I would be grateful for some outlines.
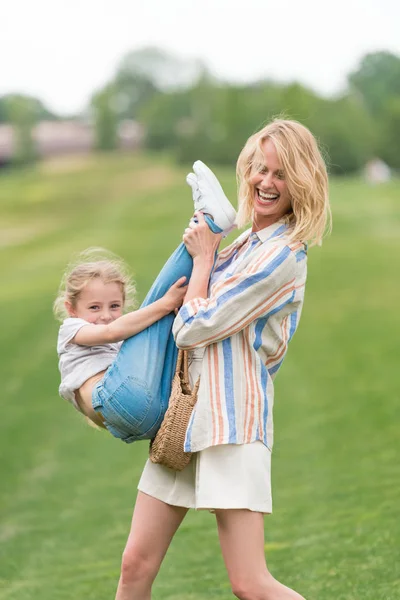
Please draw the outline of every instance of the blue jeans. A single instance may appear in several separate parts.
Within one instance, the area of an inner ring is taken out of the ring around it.
[[[107,428],[113,435],[127,443],[143,439],[152,439],[158,431],[167,408],[177,359],[177,350],[172,333],[172,327],[175,315],[170,313],[146,329],[124,341],[117,356],[93,391],[92,404],[95,411],[101,413]],[[143,308],[161,298],[180,277],[186,276],[188,283],[194,264],[183,242],[170,257],[153,284],[142,305]],[[215,233],[222,231],[206,215],[206,220],[211,230]]]

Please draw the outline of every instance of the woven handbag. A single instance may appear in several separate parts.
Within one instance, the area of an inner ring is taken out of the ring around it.
[[[177,471],[183,470],[191,460],[191,452],[184,452],[184,442],[189,421],[195,404],[196,404],[200,378],[199,378],[192,390],[189,383],[188,364],[188,351],[179,350],[174,378],[173,378],[169,405],[164,417],[163,421],[155,437],[150,443],[150,449],[149,453],[150,459],[153,463],[158,463]]]

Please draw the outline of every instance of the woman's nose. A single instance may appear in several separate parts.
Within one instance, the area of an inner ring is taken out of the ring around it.
[[[273,187],[273,182],[272,173],[268,173],[264,174],[261,182],[261,186],[266,189]]]

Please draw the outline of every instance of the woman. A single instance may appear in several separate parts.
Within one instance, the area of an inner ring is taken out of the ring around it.
[[[320,243],[329,215],[328,189],[326,168],[313,136],[304,126],[292,121],[276,120],[248,139],[238,159],[239,197],[238,226],[251,222],[253,226],[219,254],[214,265],[216,236],[211,233],[199,212],[197,224],[193,220],[182,238],[195,263],[185,299],[174,324],[174,334],[178,347],[194,350],[191,368],[192,381],[201,375],[198,401],[187,430],[185,449],[195,453],[189,466],[179,473],[148,462],[141,477],[131,530],[123,557],[117,600],[148,600],[151,596],[151,587],[171,540],[189,508],[208,509],[215,512],[221,548],[234,595],[243,600],[278,600],[301,599],[300,595],[274,579],[267,569],[264,554],[264,515],[272,511],[270,476],[271,451],[273,442],[273,379],[283,360],[289,342],[297,327],[302,309],[306,276],[307,242]],[[201,191],[223,194],[211,173],[205,169],[188,178],[192,185],[194,176]]]

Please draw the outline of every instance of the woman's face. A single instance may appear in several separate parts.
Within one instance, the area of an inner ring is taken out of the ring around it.
[[[285,179],[285,174],[279,161],[275,146],[271,140],[267,138],[262,144],[262,148],[263,158],[261,162],[254,170],[250,177],[249,182],[253,189],[253,202],[254,214],[252,231],[258,231],[274,223],[291,211],[291,201]]]

